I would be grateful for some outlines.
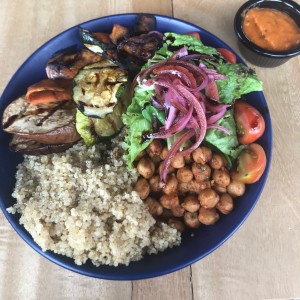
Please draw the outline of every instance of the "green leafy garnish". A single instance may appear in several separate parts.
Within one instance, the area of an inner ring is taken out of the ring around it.
[[[237,137],[236,131],[236,127],[234,119],[232,110],[228,110],[225,114],[223,118],[216,122],[216,124],[228,129],[230,132],[229,136],[222,131],[217,129],[208,129],[204,140],[207,145],[218,150],[220,152],[224,154],[227,159],[228,163],[228,167],[231,168],[233,162],[238,156],[242,150],[244,146],[239,146],[239,143]]]

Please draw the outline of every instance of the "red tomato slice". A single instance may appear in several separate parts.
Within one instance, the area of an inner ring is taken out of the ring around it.
[[[237,159],[236,165],[233,168],[231,174],[232,179],[243,183],[250,184],[258,181],[261,177],[264,172],[266,165],[266,155],[264,150],[259,144],[253,143],[254,144],[247,145],[245,149],[242,151]]]
[[[198,39],[199,41],[200,39],[200,34],[197,32],[189,32],[185,34],[188,35],[189,35],[194,37]]]
[[[238,139],[240,144],[250,144],[256,141],[260,137],[261,137],[265,130],[265,123],[264,119],[258,110],[246,102],[241,100],[237,100],[234,105],[234,118],[236,123]]]
[[[235,64],[237,62],[237,58],[236,55],[229,50],[225,48],[216,48],[216,49],[224,58],[226,60],[231,63]]]

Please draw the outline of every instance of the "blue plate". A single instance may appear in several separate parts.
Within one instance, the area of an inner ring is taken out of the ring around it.
[[[188,234],[183,236],[182,244],[157,255],[148,255],[141,261],[132,263],[128,266],[111,267],[107,266],[96,267],[89,262],[81,266],[75,265],[72,259],[49,252],[42,252],[40,248],[32,239],[23,226],[19,225],[19,215],[7,214],[6,208],[12,206],[15,202],[11,195],[14,187],[16,167],[22,160],[21,156],[10,152],[8,148],[9,136],[1,128],[0,135],[0,183],[0,205],[4,214],[12,226],[23,239],[37,252],[51,261],[65,268],[87,276],[113,280],[132,280],[148,278],[163,275],[183,268],[201,259],[213,251],[226,241],[243,223],[254,207],[262,191],[267,178],[271,160],[272,142],[272,134],[270,114],[263,93],[254,91],[245,98],[263,114],[266,124],[265,132],[258,142],[262,145],[266,152],[267,158],[267,167],[261,179],[257,183],[247,186],[246,192],[242,199],[235,200],[235,208],[231,214],[224,216],[213,226],[203,226],[194,232],[193,238]],[[81,48],[78,30],[78,25],[58,35],[43,45],[26,60],[9,82],[1,98],[0,107],[0,117],[9,103],[23,94],[30,85],[46,78],[45,67],[48,60],[53,54],[68,47]],[[178,33],[184,33],[192,31],[198,31],[204,44],[215,47],[225,47],[234,52],[230,47],[218,38],[202,28],[178,19],[157,15],[157,27],[159,31],[164,32],[172,31]],[[93,31],[110,32],[112,27],[116,23],[132,28],[135,24],[136,14],[123,14],[104,17],[79,24],[83,27]],[[239,62],[243,63],[242,59],[237,55]]]

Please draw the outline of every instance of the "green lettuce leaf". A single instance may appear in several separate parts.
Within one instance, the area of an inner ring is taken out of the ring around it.
[[[257,77],[257,76],[253,70],[241,64],[235,64],[226,63],[220,64],[217,68],[218,72],[226,76],[226,80],[217,80],[216,82],[217,84],[221,102],[229,104],[232,104],[234,100],[239,98],[243,95],[255,91],[262,91],[262,83]]]
[[[143,142],[143,134],[148,133],[153,131],[152,126],[154,117],[158,120],[163,124],[165,118],[164,113],[159,111],[154,107],[150,103],[151,98],[154,94],[153,86],[150,90],[140,86],[135,87],[135,93],[131,104],[128,108],[126,114],[123,114],[122,119],[124,124],[127,125],[127,130],[125,140],[124,147],[127,151],[127,153],[124,157],[128,165],[128,167],[132,168],[132,164],[139,153],[145,149],[151,143],[152,139]]]
[[[192,36],[182,34],[178,34],[169,32],[168,33],[164,33],[167,39],[166,41],[167,45],[172,46],[184,46],[189,50],[198,52],[204,54],[213,55],[218,53],[215,48],[207,46],[204,45],[201,41],[196,38]]]
[[[239,146],[239,143],[237,137],[236,129],[236,125],[234,119],[232,110],[228,110],[225,114],[225,116],[215,123],[226,128],[230,131],[230,136],[221,131],[216,129],[211,129],[207,130],[206,137],[205,135],[204,141],[210,148],[216,149],[227,157],[228,167],[231,168],[233,162],[238,156],[244,147],[245,146]]]

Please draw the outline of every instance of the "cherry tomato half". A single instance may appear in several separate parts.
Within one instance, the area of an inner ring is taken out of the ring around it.
[[[216,48],[217,51],[222,55],[224,59],[231,63],[235,64],[237,62],[237,58],[236,55],[229,50],[225,48]]]
[[[260,179],[265,169],[266,165],[266,155],[264,150],[259,144],[253,143],[254,144],[247,145],[245,149],[242,151],[237,159],[236,163],[232,170],[231,175],[232,179],[241,182],[249,184],[256,182]]]
[[[238,139],[240,144],[250,144],[256,141],[260,137],[261,137],[265,130],[265,123],[264,119],[258,110],[249,104],[241,100],[237,100],[234,105],[234,118],[236,123]]]

